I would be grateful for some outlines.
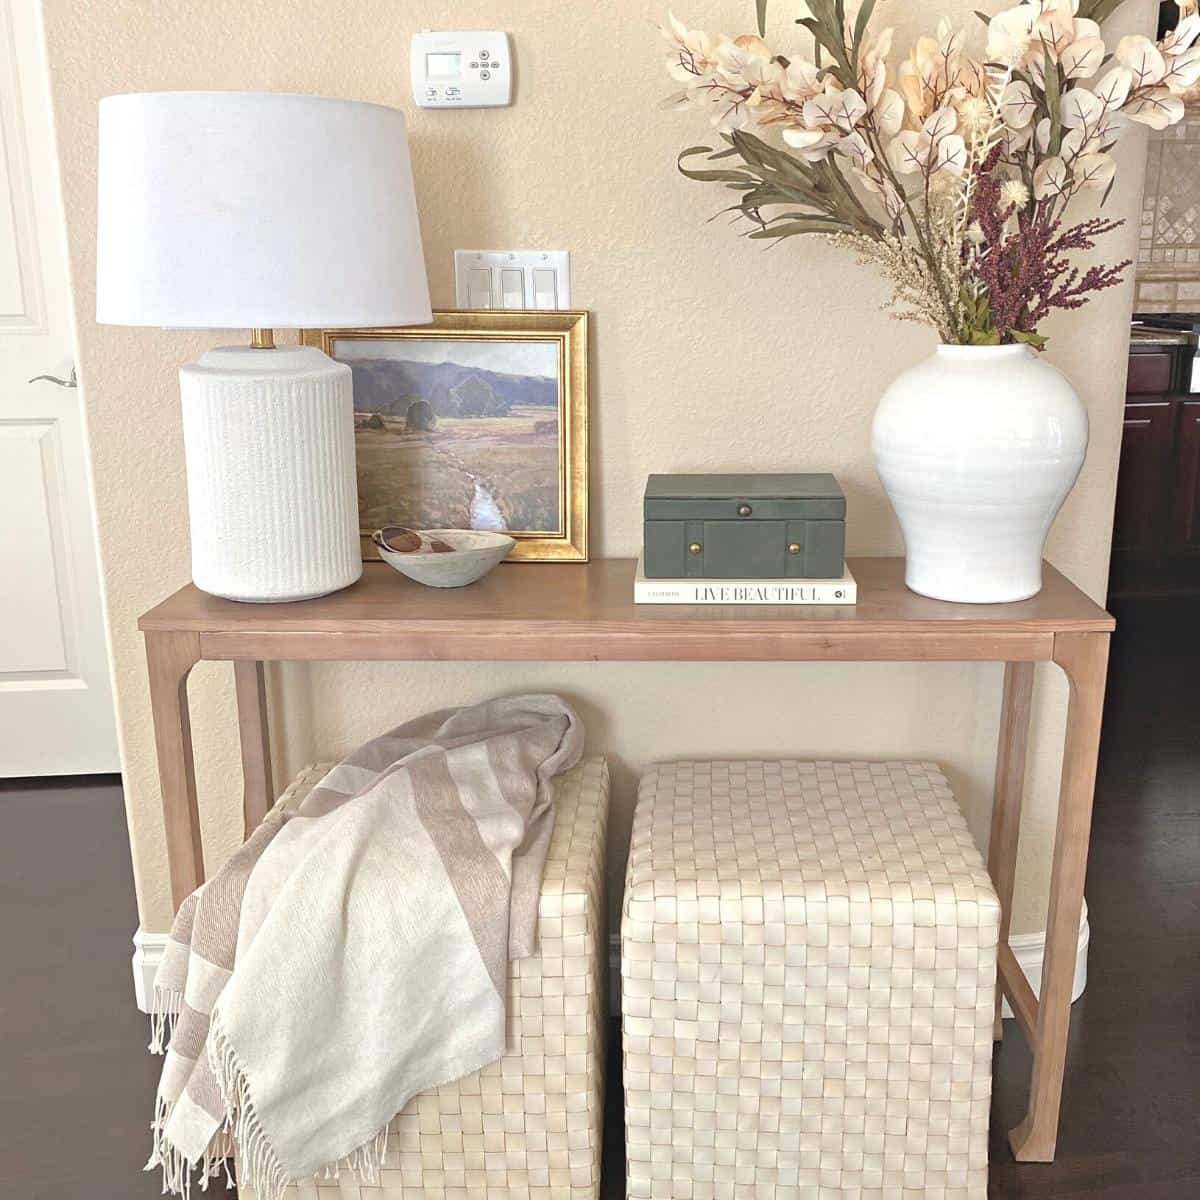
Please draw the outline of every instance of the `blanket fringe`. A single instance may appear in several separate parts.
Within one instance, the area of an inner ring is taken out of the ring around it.
[[[284,1172],[258,1120],[244,1074],[227,1039],[220,1038],[220,1065],[214,1057],[213,1066],[228,1066],[228,1074],[216,1071],[228,1115],[224,1126],[214,1135],[201,1160],[194,1165],[169,1141],[165,1131],[173,1106],[160,1096],[156,1101],[152,1132],[153,1148],[144,1170],[162,1169],[162,1194],[173,1194],[190,1200],[193,1180],[206,1192],[210,1181],[224,1172],[227,1190],[237,1187],[230,1165],[237,1150],[239,1175],[260,1200],[280,1200],[291,1181]],[[319,1170],[315,1178],[336,1182],[343,1171],[355,1173],[360,1182],[377,1187],[387,1150],[389,1130],[388,1125],[346,1157]]]
[[[167,1139],[165,1131],[173,1106],[160,1096],[156,1100],[154,1119],[152,1125],[152,1152],[143,1169],[148,1172],[160,1167],[162,1172],[162,1194],[176,1194],[186,1200],[190,1199],[193,1174],[198,1174],[201,1191],[207,1191],[209,1180],[217,1176],[224,1170],[227,1190],[236,1187],[228,1163],[233,1151],[232,1141],[224,1128],[214,1137],[199,1163],[194,1165]]]
[[[338,1182],[343,1171],[355,1173],[359,1182],[378,1187],[380,1171],[386,1155],[389,1130],[389,1126],[385,1125],[377,1134],[341,1160],[327,1165],[318,1172],[318,1178],[327,1181]]]
[[[184,993],[179,990],[161,988],[155,984],[152,995],[150,1016],[151,1020],[151,1038],[148,1048],[151,1053],[163,1054],[175,1032],[184,1003]]]
[[[293,1182],[285,1172],[259,1120],[244,1069],[220,1022],[219,1013],[214,1012],[207,1042],[209,1060],[227,1112],[226,1124],[217,1134],[205,1155],[200,1175],[202,1188],[207,1188],[207,1178],[218,1173],[215,1163],[231,1155],[236,1145],[238,1174],[240,1182],[254,1191],[259,1200],[282,1200],[286,1188]],[[342,1159],[328,1164],[316,1173],[319,1178],[336,1181],[343,1171],[352,1171],[366,1184],[377,1185],[387,1150],[389,1128],[386,1123],[379,1132]],[[164,1166],[164,1189],[187,1198],[188,1181],[180,1181],[176,1173],[168,1180],[168,1164],[173,1150],[159,1157]]]

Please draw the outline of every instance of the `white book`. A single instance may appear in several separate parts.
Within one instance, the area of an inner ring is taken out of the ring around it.
[[[797,606],[820,605],[855,605],[857,601],[857,583],[845,564],[842,576],[836,579],[768,579],[746,580],[690,579],[650,579],[645,576],[643,558],[640,554],[635,578],[634,599],[639,604],[737,605],[776,605]]]

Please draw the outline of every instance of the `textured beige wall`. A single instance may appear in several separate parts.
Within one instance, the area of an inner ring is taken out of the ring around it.
[[[710,218],[723,195],[678,177],[674,154],[705,137],[695,118],[655,107],[670,86],[661,68],[657,3],[542,0],[342,0],[46,0],[46,18],[78,310],[83,378],[93,451],[129,817],[141,917],[148,930],[165,929],[170,910],[138,614],[189,579],[189,554],[176,367],[224,337],[99,327],[93,322],[95,103],[109,92],[173,88],[256,89],[321,93],[393,104],[407,109],[434,304],[451,306],[454,247],[569,247],[573,257],[573,301],[593,311],[593,541],[597,555],[632,555],[639,546],[639,489],[649,471],[833,469],[849,495],[851,553],[897,553],[903,543],[870,461],[868,423],[887,381],[931,350],[933,334],[880,315],[881,284],[826,245],[796,239],[768,253]],[[522,688],[559,689],[581,708],[593,747],[614,759],[613,881],[619,881],[637,773],[645,762],[673,755],[911,756],[943,762],[981,840],[986,837],[1000,679],[998,666],[809,665],[287,665],[271,670],[279,771],[347,747],[421,710]],[[1130,291],[1121,288],[1054,328],[1051,358],[1074,379],[1090,409],[1094,434],[1086,470],[1053,533],[1049,555],[1096,598],[1105,590]],[[415,29],[504,27],[513,35],[519,78],[510,109],[447,113],[412,109],[406,55]],[[239,778],[229,668],[207,663],[193,673],[194,729],[207,861],[218,863],[239,839]],[[1017,929],[1041,929],[1066,689],[1048,670],[1039,685]],[[680,13],[698,26],[736,31],[753,25],[749,0],[679,0]],[[1111,209],[1126,217],[1138,213],[1145,147],[1137,131],[1126,143]],[[887,3],[904,36],[944,12],[973,23],[974,0]],[[795,35],[790,4],[775,0],[773,23],[781,44]],[[1131,0],[1124,20],[1150,23],[1152,0]],[[1109,242],[1114,254],[1134,251],[1133,227]]]

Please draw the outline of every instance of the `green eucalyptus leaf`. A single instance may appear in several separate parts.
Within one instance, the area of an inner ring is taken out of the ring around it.
[[[769,0],[756,0],[758,32],[760,36],[765,36],[767,7]]]
[[[1051,127],[1049,145],[1049,153],[1056,156],[1061,148],[1063,132],[1062,125],[1061,103],[1062,99],[1059,66],[1046,54],[1044,61],[1044,75],[1045,79],[1044,90]]]
[[[819,45],[824,46],[828,49],[828,34],[823,25],[816,19],[812,17],[797,18],[796,23],[808,29]]]
[[[752,134],[740,129],[732,134],[734,145],[747,163],[764,171],[774,173],[787,182],[810,187],[818,177],[812,166],[803,162],[780,148],[773,146]]]
[[[713,157],[711,148],[704,146],[694,146],[684,150],[677,156],[677,167],[682,174],[691,179],[707,182],[736,182],[741,185],[749,185],[755,181],[747,171],[723,169],[702,169],[685,166],[684,159],[701,155]]]
[[[1045,349],[1047,342],[1046,337],[1035,332],[1014,331],[1010,331],[1013,339],[1016,343],[1028,345],[1040,352]]]
[[[725,148],[715,150],[706,146],[687,147],[678,157],[678,170],[688,178],[702,182],[715,183],[740,194],[740,200],[723,211],[738,213],[757,227],[752,236],[774,239],[804,232],[857,232],[878,237],[883,228],[867,213],[833,160],[809,164],[745,131],[739,130],[721,135]],[[690,160],[703,155],[709,162],[734,156],[740,157],[745,168],[691,165]],[[786,211],[764,215],[769,208]]]
[[[999,345],[1001,340],[999,332],[995,330],[980,330],[976,329],[971,331],[969,344],[976,346],[992,346]]]
[[[825,25],[813,18],[802,18],[797,21],[811,32],[817,44],[818,48],[823,47],[829,54],[835,65],[830,68],[845,87],[854,86],[855,79],[846,77],[846,66],[847,62],[840,34],[835,34]],[[820,66],[819,49],[816,54],[816,65]]]
[[[739,188],[753,182],[753,178],[747,172],[719,170],[703,170],[688,168],[680,165],[679,169],[682,174],[691,179],[703,182],[723,182]]]
[[[753,187],[743,192],[742,207],[757,209],[771,205],[795,202],[795,198],[783,194],[773,187],[768,186]]]
[[[772,222],[777,221],[796,221],[814,219],[819,219],[823,220],[829,218],[822,218],[819,213],[802,210],[796,211],[787,211],[776,214],[771,218]]]
[[[736,213],[743,217],[748,217],[755,220],[756,223],[761,224],[765,223],[759,218],[755,218],[751,212],[749,212],[743,204],[739,203],[727,206],[719,210],[710,220],[715,220],[717,216],[733,213]]]
[[[740,188],[753,184],[754,180],[752,176],[745,172],[695,169],[679,165],[680,173],[693,180],[704,182],[721,182]]]
[[[831,218],[827,219],[811,218],[802,220],[774,223],[753,231],[748,235],[751,240],[774,240],[792,236],[808,234],[830,234],[840,232],[852,232],[852,228],[842,221]]]
[[[773,149],[765,142],[753,135],[741,130],[735,130],[731,135],[733,146],[745,161],[756,166],[763,166],[768,162]]]
[[[854,29],[854,45],[853,50],[856,58],[873,12],[876,0],[864,0],[856,21]]]
[[[810,12],[834,35],[840,35],[845,25],[845,0],[808,0],[807,6]]]
[[[1122,4],[1124,0],[1081,0],[1077,16],[1083,19],[1090,19],[1100,23],[1104,21]]]

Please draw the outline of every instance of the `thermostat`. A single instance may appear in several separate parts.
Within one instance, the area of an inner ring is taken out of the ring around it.
[[[422,32],[414,35],[411,42],[410,63],[414,102],[421,107],[474,107],[505,106],[511,103],[513,73],[509,42],[505,32]]]

